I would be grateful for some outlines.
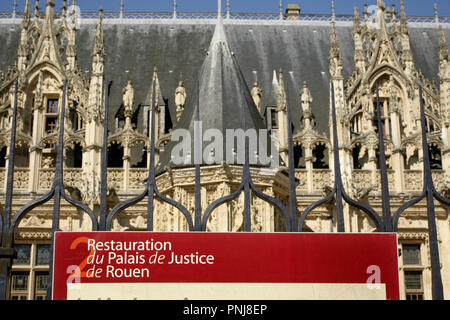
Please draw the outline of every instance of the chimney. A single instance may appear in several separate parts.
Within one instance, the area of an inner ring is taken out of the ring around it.
[[[288,4],[285,15],[287,21],[288,20],[299,20],[301,10],[299,5],[297,4]]]

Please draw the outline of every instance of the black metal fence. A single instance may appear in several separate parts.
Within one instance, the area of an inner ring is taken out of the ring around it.
[[[86,205],[69,197],[64,190],[63,176],[64,121],[66,98],[66,81],[64,81],[59,126],[59,133],[54,181],[50,193],[28,204],[12,215],[13,186],[14,176],[14,152],[16,136],[17,97],[18,86],[16,81],[8,164],[6,196],[3,215],[0,220],[1,239],[0,260],[0,299],[6,299],[7,280],[10,273],[11,262],[13,257],[14,233],[21,219],[33,209],[53,199],[52,238],[52,246],[55,232],[59,229],[61,197],[71,204],[87,213],[91,219],[93,231],[106,231],[111,230],[113,219],[123,210],[148,197],[147,218],[147,231],[153,231],[154,199],[156,197],[180,210],[187,222],[190,232],[203,232],[207,230],[208,219],[215,208],[236,198],[244,192],[244,231],[251,232],[250,194],[252,190],[257,197],[279,209],[284,217],[287,232],[302,232],[305,221],[310,213],[316,208],[335,199],[337,210],[337,232],[345,232],[343,201],[367,214],[375,223],[379,232],[397,232],[399,219],[403,212],[426,197],[428,209],[428,226],[431,257],[432,289],[433,299],[440,300],[444,298],[438,245],[434,199],[450,207],[450,201],[442,196],[436,191],[432,178],[425,125],[424,102],[421,98],[421,112],[424,184],[422,194],[400,207],[392,218],[384,147],[379,148],[380,152],[379,161],[381,173],[382,195],[382,216],[369,206],[351,198],[344,189],[341,174],[334,89],[333,83],[331,87],[331,111],[333,128],[334,184],[333,191],[326,197],[310,205],[300,215],[297,206],[297,199],[294,160],[294,150],[291,109],[287,98],[287,118],[289,161],[289,204],[288,208],[275,198],[262,193],[254,184],[250,173],[248,136],[245,142],[246,154],[241,183],[237,191],[211,203],[202,214],[200,184],[200,165],[195,165],[195,211],[192,216],[188,209],[180,203],[166,197],[158,190],[155,173],[155,95],[152,94],[150,146],[150,162],[146,187],[142,194],[134,198],[118,203],[108,214],[107,209],[107,127],[109,98],[112,82],[108,83],[105,94],[104,138],[103,142],[101,182],[101,200],[99,217]],[[51,249],[49,281],[47,296],[49,300],[52,296],[53,251]],[[378,130],[379,146],[385,145],[382,130]],[[381,108],[377,107],[378,125],[381,129]],[[200,101],[197,101],[196,111],[196,119],[199,119],[199,109]],[[245,112],[242,113],[242,126],[245,131]],[[152,84],[153,92],[157,89],[155,77]],[[244,77],[240,74],[241,87],[244,88]],[[289,96],[289,83],[287,83],[285,95]],[[378,88],[377,90],[377,103],[379,107]],[[422,97],[422,87],[419,93]],[[241,106],[244,112],[246,106]],[[234,63],[238,63],[234,57]]]

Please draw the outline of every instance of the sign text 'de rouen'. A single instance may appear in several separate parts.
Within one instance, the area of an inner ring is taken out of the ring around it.
[[[336,299],[399,299],[397,239],[395,234],[296,234],[273,233],[269,234],[245,233],[190,233],[112,232],[78,233],[57,232],[55,238],[53,299],[102,299],[215,300],[259,300]]]

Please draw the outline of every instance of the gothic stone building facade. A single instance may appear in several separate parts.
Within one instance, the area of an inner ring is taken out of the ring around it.
[[[334,83],[343,186],[352,197],[375,208],[381,214],[381,195],[377,131],[383,129],[392,211],[422,192],[423,180],[419,87],[423,87],[427,131],[433,178],[438,191],[448,198],[450,193],[450,57],[447,43],[450,39],[450,24],[441,22],[409,22],[403,4],[397,11],[378,1],[378,20],[373,22],[366,11],[360,14],[356,8],[352,19],[337,19],[333,13],[328,21],[304,20],[295,6],[290,6],[284,18],[279,20],[224,19],[223,24],[216,26],[216,19],[130,18],[104,16],[102,12],[80,20],[69,14],[65,0],[62,10],[56,14],[54,0],[48,0],[42,13],[37,3],[33,9],[28,0],[22,16],[0,19],[0,163],[0,204],[5,200],[15,82],[18,82],[17,115],[12,214],[31,201],[47,193],[53,182],[61,105],[63,80],[67,79],[64,145],[64,181],[66,192],[98,213],[100,204],[101,160],[106,79],[114,80],[109,99],[108,138],[108,209],[141,193],[146,183],[150,154],[151,101],[156,101],[155,129],[157,184],[162,194],[181,203],[193,214],[195,207],[194,185],[195,177],[193,166],[176,167],[170,160],[171,134],[175,128],[191,129],[195,99],[209,106],[200,118],[212,128],[224,130],[241,126],[236,119],[236,106],[245,101],[253,127],[278,131],[280,157],[286,166],[295,166],[298,214],[329,192],[333,179],[330,103],[330,85]],[[39,299],[45,297],[53,206],[50,202],[34,209],[20,220],[14,232],[14,243],[19,256],[14,260],[9,281],[9,299]],[[422,201],[407,210],[399,219],[399,269],[402,299],[431,299],[430,256],[426,202]],[[243,166],[220,163],[201,166],[201,211],[214,201],[238,190]],[[216,208],[208,222],[207,231],[243,232],[243,195]],[[450,209],[436,202],[436,221],[445,297],[450,297]],[[251,232],[286,232],[282,216],[271,204],[251,196]],[[264,172],[253,166],[250,172],[259,190],[288,205],[289,180],[284,169]],[[155,199],[153,230],[158,231],[188,231],[186,218],[174,207]],[[120,213],[112,223],[113,231],[147,230],[147,201],[142,201]],[[305,221],[304,230],[311,232],[337,232],[336,203],[330,202],[314,210]],[[84,213],[62,200],[59,230],[65,231],[91,231],[92,223]],[[344,205],[344,223],[346,232],[376,232],[376,225],[365,214],[350,206]],[[291,106],[294,131],[294,163],[288,163],[287,105]],[[379,90],[383,124],[380,129],[375,120],[375,88]],[[241,72],[249,86],[235,86]]]

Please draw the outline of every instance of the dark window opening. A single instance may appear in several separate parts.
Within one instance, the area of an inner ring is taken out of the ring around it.
[[[429,148],[429,152],[430,166],[432,170],[442,170],[442,157],[441,150],[436,146],[430,146]]]
[[[68,149],[66,152],[66,166],[69,168],[82,168],[83,150],[81,145],[79,144],[75,144],[73,149]]]
[[[358,170],[362,169],[363,165],[362,164],[359,160],[359,156],[361,151],[361,145],[357,145],[353,148],[352,152],[353,158],[353,168]]]
[[[317,145],[313,150],[312,155],[313,153],[313,168],[316,169],[328,169],[329,167],[327,159],[327,153],[326,151],[327,149],[325,145],[321,144],[322,145]]]
[[[131,168],[147,168],[147,155],[148,155],[146,146],[142,144],[139,144],[131,148]]]
[[[23,146],[16,146],[15,149],[15,155],[14,159],[15,167],[22,168],[28,168],[29,166],[29,146],[25,145]]]
[[[306,167],[305,162],[304,151],[302,146],[300,145],[296,145],[298,146],[294,146],[294,167],[297,169],[305,169]]]
[[[108,149],[108,168],[123,168],[123,160],[124,152],[123,148],[120,144],[114,143]]]
[[[171,120],[171,118],[169,109],[166,106],[165,111],[164,133],[166,134],[170,132],[173,128],[172,118]]]
[[[7,148],[5,145],[2,149],[1,147],[0,154],[0,168],[5,168],[6,166],[6,162]]]

